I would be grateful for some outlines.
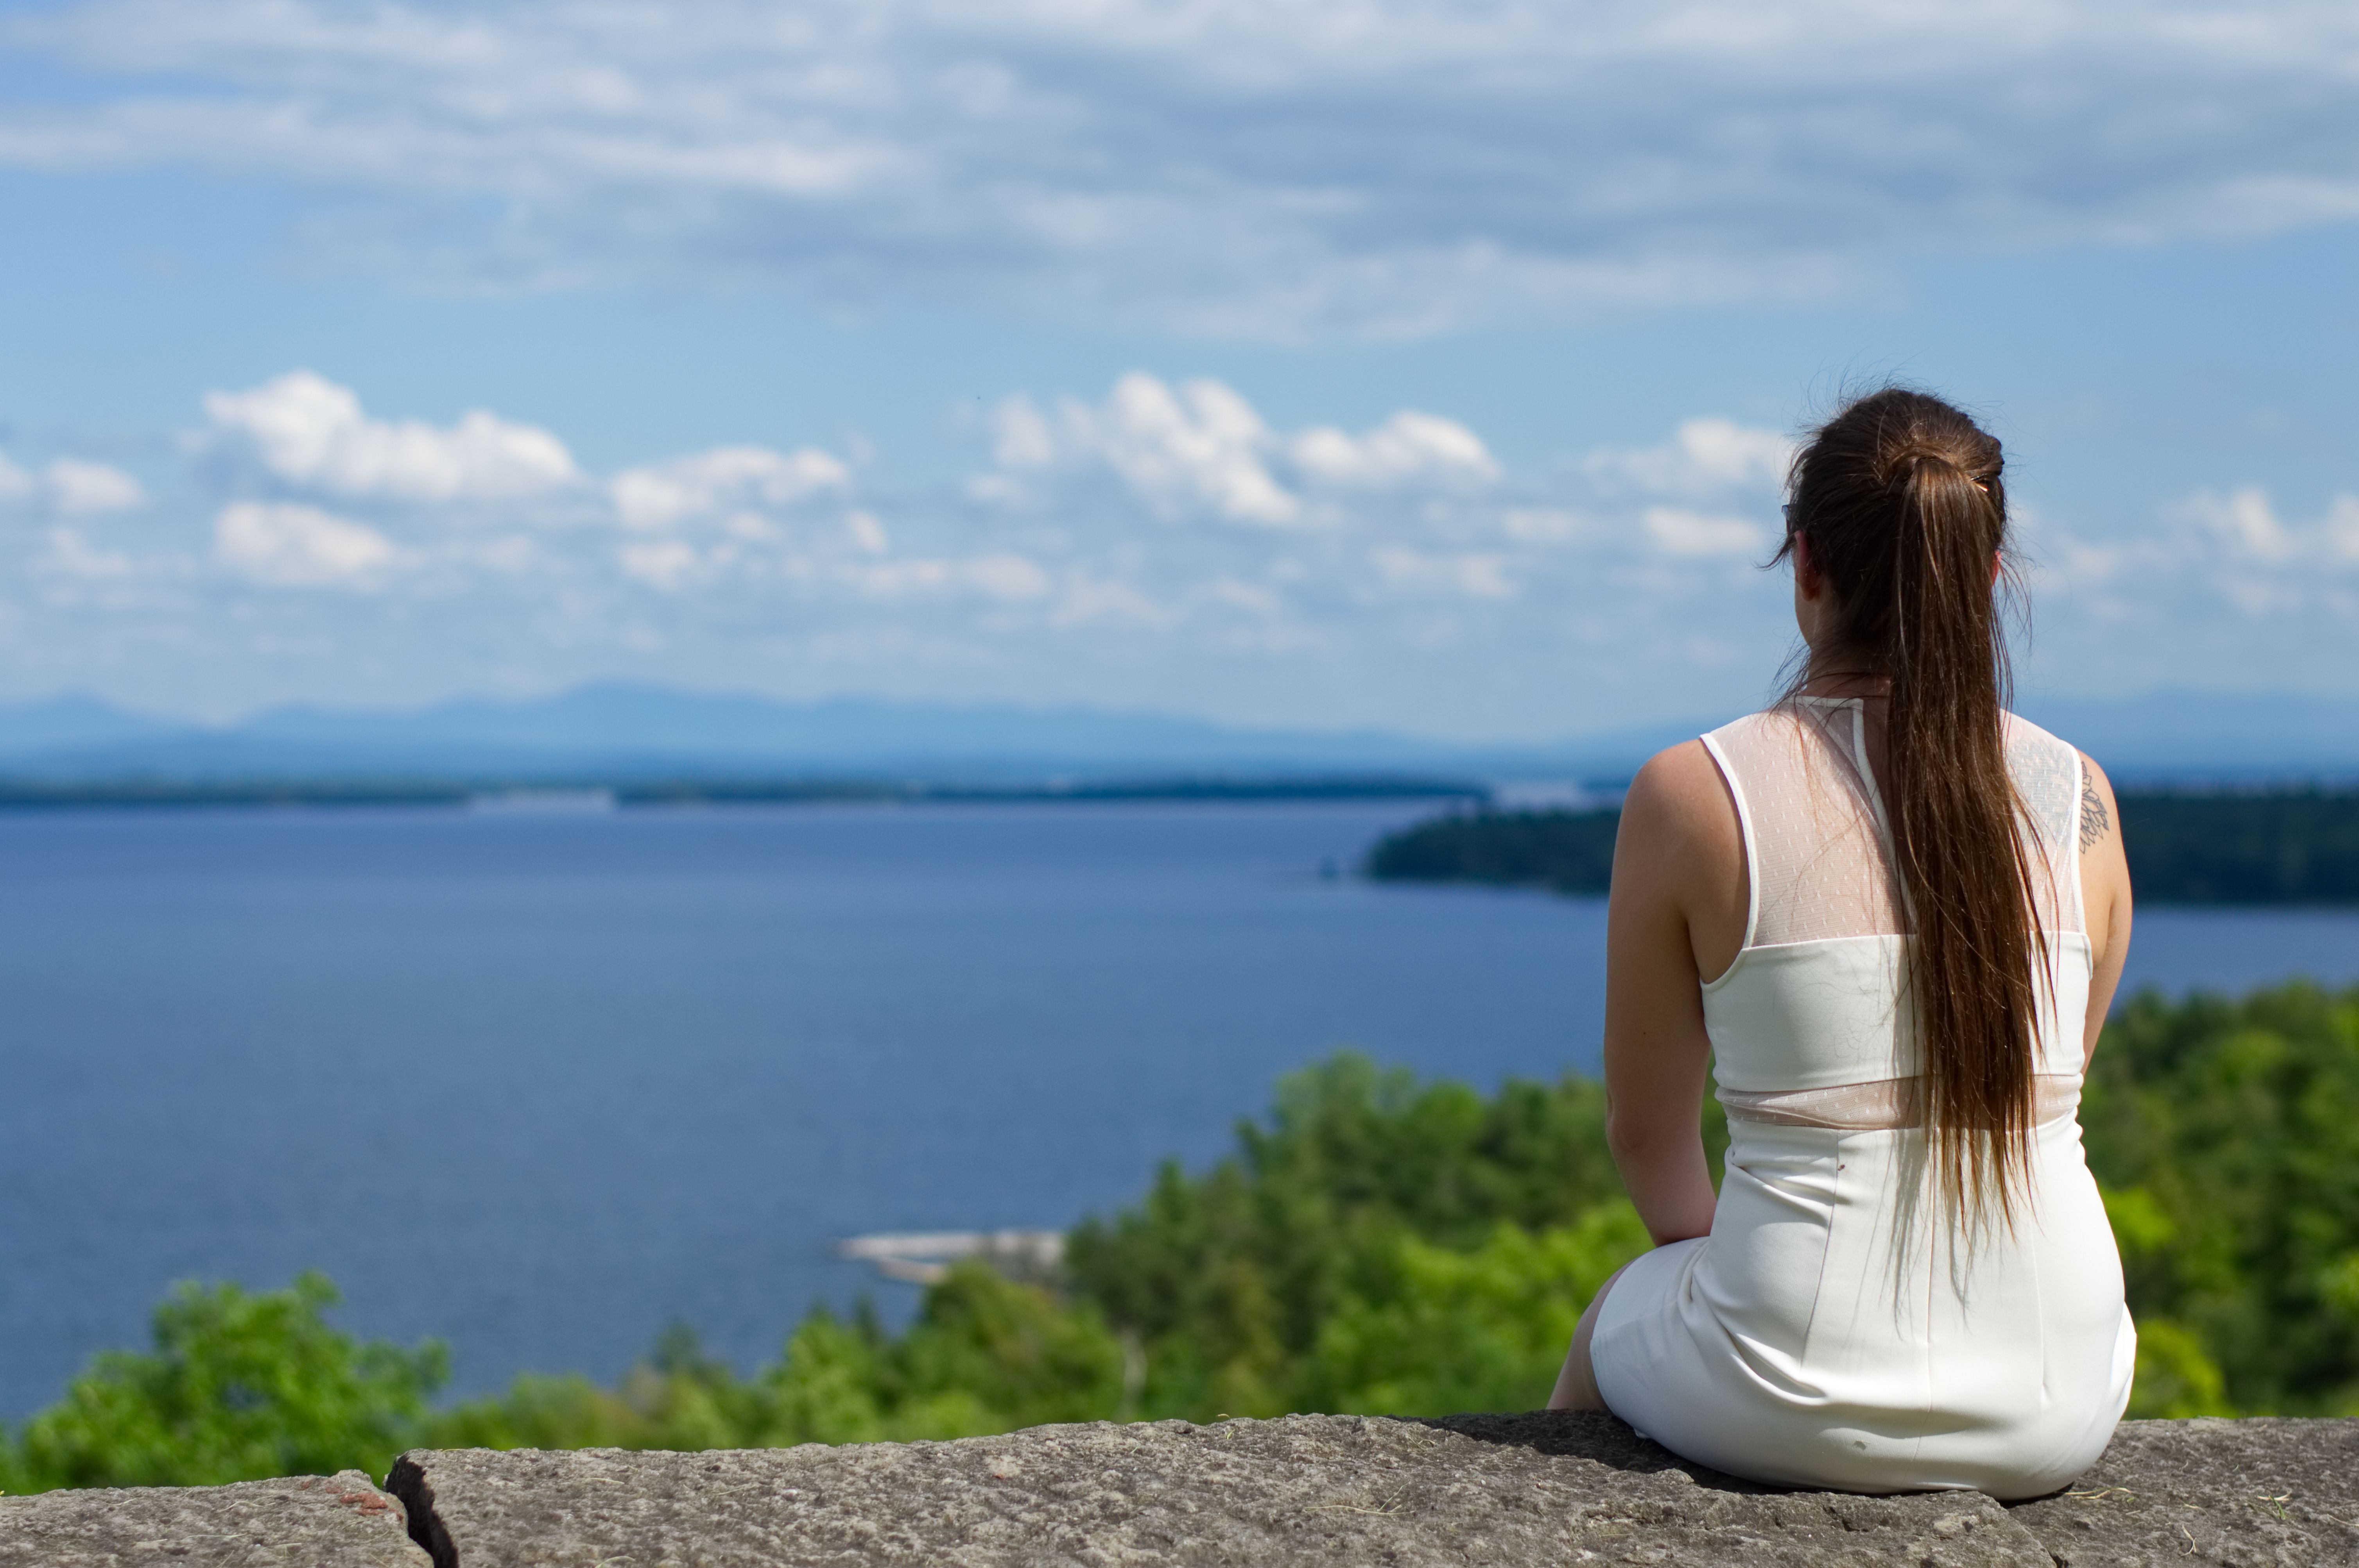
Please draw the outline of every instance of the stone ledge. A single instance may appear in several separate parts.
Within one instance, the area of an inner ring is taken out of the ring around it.
[[[1330,1415],[1222,1422],[1058,1426],[962,1442],[703,1453],[418,1451],[398,1461],[384,1495],[357,1473],[213,1487],[61,1492],[0,1500],[0,1568],[787,1568],[790,1565],[1187,1565],[1654,1563],[1705,1568],[1913,1563],[1927,1568],[2125,1568],[2129,1564],[2359,1565],[2359,1421],[2248,1420],[2125,1423],[2102,1462],[2065,1494],[2007,1507],[1974,1492],[1872,1498],[1767,1488],[1685,1464],[1610,1417],[1535,1413],[1421,1422]]]
[[[1227,1422],[1066,1425],[962,1442],[687,1454],[451,1451],[407,1454],[391,1476],[442,1568],[556,1568],[560,1564],[868,1564],[985,1568],[1018,1564],[1500,1564],[1621,1562],[1763,1567],[1908,1563],[1933,1568],[2092,1568],[2152,1563],[2359,1564],[2359,1421],[2128,1422],[2098,1466],[2066,1494],[2008,1509],[1978,1493],[1873,1498],[1768,1489],[1687,1465],[1610,1417],[1539,1413],[1420,1422],[1327,1415]]]
[[[429,1568],[429,1555],[409,1539],[404,1508],[356,1470],[330,1476],[285,1478],[205,1487],[92,1488],[0,1498],[0,1568]]]

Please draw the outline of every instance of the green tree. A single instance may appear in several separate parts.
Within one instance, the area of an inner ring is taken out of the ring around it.
[[[2152,1381],[2137,1397],[2142,1411],[2217,1404],[2245,1412],[2324,1413],[2359,1410],[2359,1311],[2352,1310],[2351,1260],[2359,1254],[2359,988],[2335,993],[2299,980],[2234,1000],[2202,994],[2174,1003],[2151,991],[2133,998],[2106,1029],[2095,1056],[2082,1114],[2091,1167],[2107,1191],[2133,1309],[2154,1352]],[[2211,1394],[2194,1356],[2216,1368],[2218,1392]]]
[[[360,1343],[326,1323],[324,1313],[339,1297],[321,1275],[307,1271],[283,1291],[250,1293],[233,1284],[182,1283],[154,1311],[152,1352],[103,1352],[70,1386],[63,1400],[35,1415],[12,1448],[8,1490],[27,1491],[69,1487],[212,1484],[283,1475],[324,1474],[353,1465],[382,1475],[427,1410],[428,1400],[447,1378],[447,1355],[437,1342],[408,1350],[380,1342]]]
[[[1459,1083],[1428,1083],[1346,1052],[1282,1081],[1267,1121],[1239,1123],[1237,1153],[1194,1177],[1168,1163],[1141,1204],[1076,1228],[1067,1251],[1071,1291],[1142,1347],[1145,1373],[1139,1409],[1152,1415],[1269,1414],[1318,1406],[1324,1389],[1310,1360],[1326,1325],[1347,1308],[1382,1306],[1405,1290],[1405,1244],[1466,1253],[1492,1243],[1502,1223],[1533,1234],[1583,1224],[1595,1210],[1622,1203],[1620,1184],[1603,1140],[1603,1091],[1595,1082],[1569,1076],[1551,1085],[1510,1078],[1490,1098]],[[1707,1141],[1715,1159],[1726,1138],[1713,1103]],[[1558,1290],[1554,1280],[1533,1281],[1535,1292]]]
[[[1378,1295],[1347,1300],[1321,1327],[1302,1379],[1309,1408],[1323,1411],[1416,1415],[1539,1408],[1550,1392],[1580,1315],[1606,1279],[1652,1244],[1635,1210],[1624,1201],[1594,1207],[1573,1225],[1533,1232],[1502,1221],[1477,1249],[1459,1252],[1403,1235],[1396,1247],[1397,1279]]]

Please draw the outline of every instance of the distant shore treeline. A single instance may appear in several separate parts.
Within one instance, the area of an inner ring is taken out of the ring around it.
[[[316,1275],[278,1292],[182,1285],[155,1313],[153,1349],[100,1354],[52,1405],[0,1435],[0,1488],[202,1483],[359,1466],[377,1475],[407,1445],[682,1449],[967,1436],[1044,1422],[1331,1411],[1412,1415],[1533,1408],[1544,1400],[1580,1311],[1613,1270],[1648,1246],[1606,1150],[1603,1088],[1583,1078],[1506,1081],[1491,1095],[1340,1055],[1283,1082],[1267,1116],[1241,1123],[1231,1156],[1196,1173],[1168,1162],[1136,1202],[1072,1230],[1056,1278],[1016,1279],[968,1260],[928,1289],[913,1324],[897,1335],[865,1307],[846,1316],[815,1306],[786,1333],[777,1358],[747,1375],[707,1355],[679,1327],[611,1389],[578,1374],[518,1377],[506,1391],[440,1405],[449,1361],[440,1346],[357,1342],[324,1320],[334,1289]],[[2138,995],[2106,1026],[2082,1102],[2087,1152],[2120,1245],[2140,1343],[2131,1415],[2359,1414],[2359,993],[2295,981],[2237,1000]],[[1717,1102],[1704,1106],[1708,1150],[1726,1146]]]
[[[2122,791],[2117,797],[2133,886],[2144,903],[2359,904],[2359,792],[2303,789],[2234,793]],[[1369,850],[1365,873],[1379,881],[1453,881],[1539,887],[1568,894],[1602,894],[1609,889],[1618,810],[1473,811],[1441,816],[1384,837]]]
[[[0,810],[169,807],[334,807],[342,806],[464,807],[598,805],[623,807],[710,805],[1338,800],[1416,798],[1487,800],[1488,787],[1466,779],[1396,773],[1187,775],[973,784],[832,776],[695,775],[611,781],[593,776],[520,780],[389,776],[133,777],[70,779],[0,775]]]

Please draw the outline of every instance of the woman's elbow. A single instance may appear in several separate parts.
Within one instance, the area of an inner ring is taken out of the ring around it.
[[[1608,1115],[1606,1129],[1607,1145],[1618,1166],[1625,1170],[1650,1162],[1681,1151],[1687,1143],[1700,1141],[1700,1128],[1681,1122],[1675,1122],[1655,1116],[1633,1115],[1617,1109]]]

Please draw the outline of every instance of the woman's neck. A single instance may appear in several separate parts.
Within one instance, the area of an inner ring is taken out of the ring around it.
[[[1833,698],[1873,698],[1889,696],[1890,676],[1875,672],[1858,662],[1832,655],[1812,658],[1799,695]]]

